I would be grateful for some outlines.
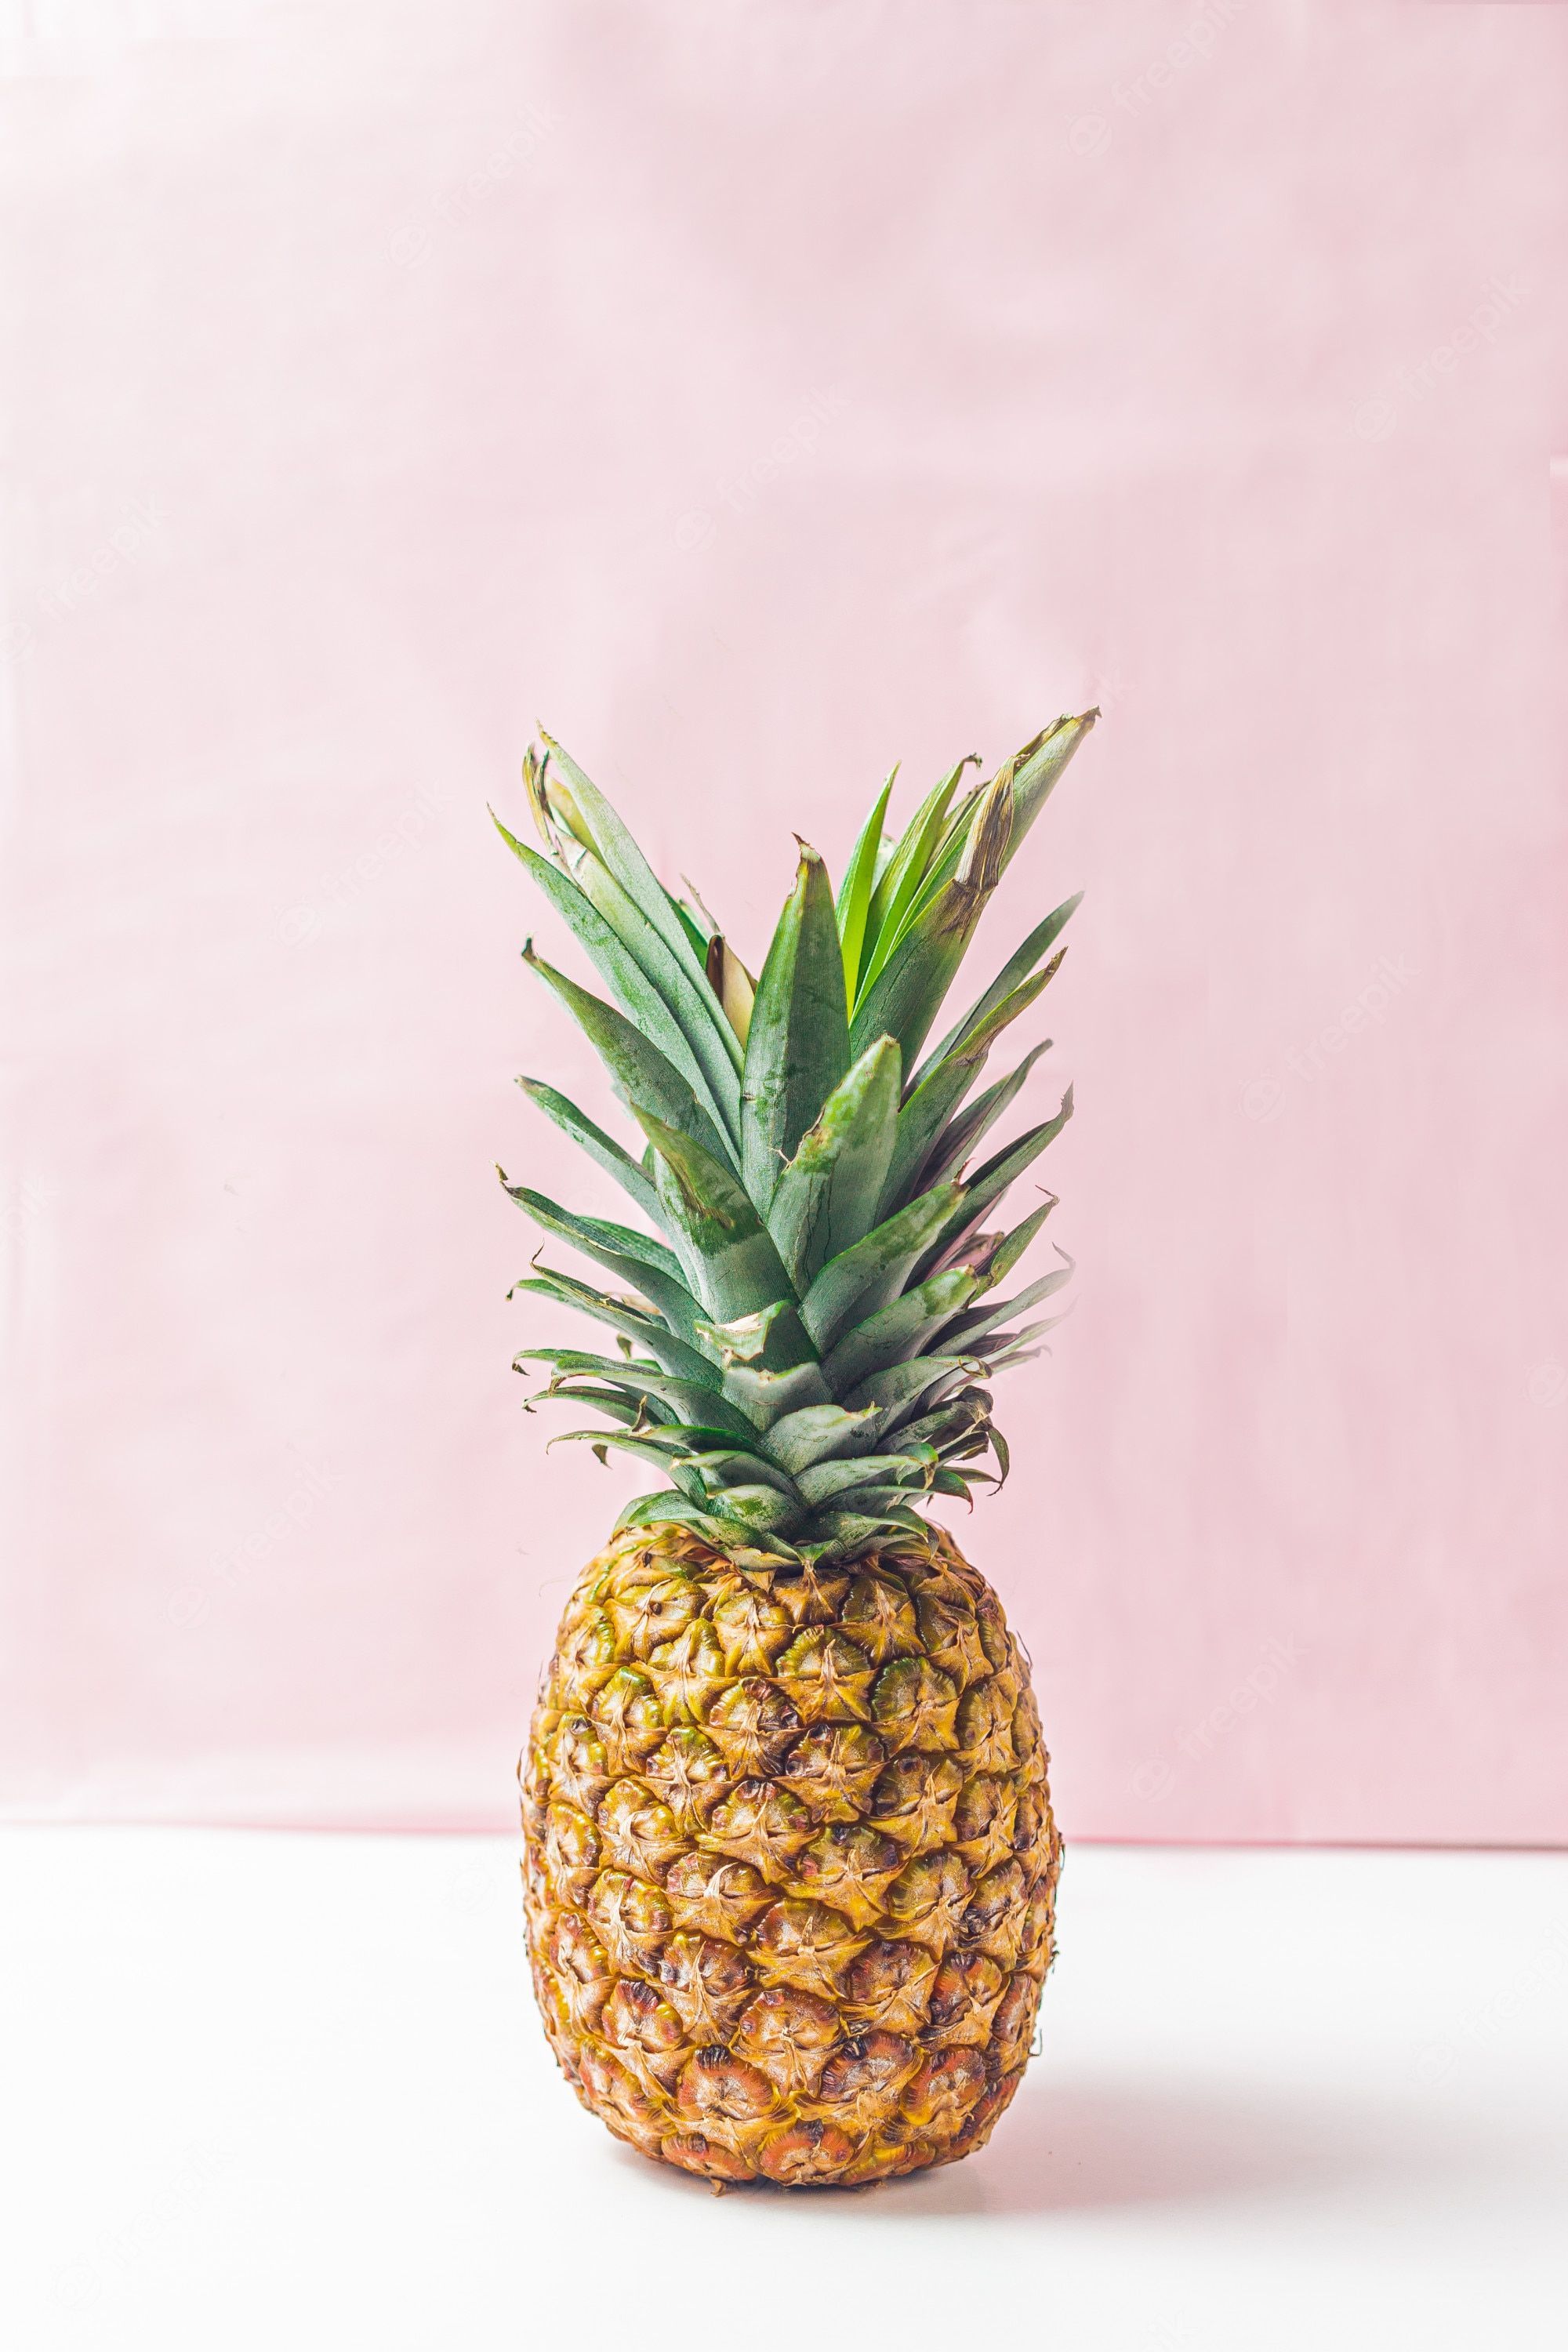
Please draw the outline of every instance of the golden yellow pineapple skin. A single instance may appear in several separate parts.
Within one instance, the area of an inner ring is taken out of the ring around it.
[[[956,2159],[982,2145],[1022,2079],[1052,1943],[1060,1851],[1028,1669],[994,1593],[943,1531],[898,1538],[847,1568],[741,1568],[689,1531],[668,1525],[626,1532],[587,1568],[564,1613],[522,1762],[525,1905],[534,1986],[553,2053],[582,2102],[640,2151],[715,2181],[856,2186]]]

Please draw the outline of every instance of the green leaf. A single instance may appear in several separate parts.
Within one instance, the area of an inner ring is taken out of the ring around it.
[[[1046,803],[1069,760],[1087,738],[1100,714],[1096,707],[1076,717],[1062,716],[1014,755],[1012,763],[1016,821],[1012,837],[1005,856],[1005,863],[1011,860]]]
[[[513,1285],[509,1297],[520,1290],[543,1296],[576,1310],[622,1334],[645,1349],[667,1371],[716,1389],[720,1379],[717,1366],[652,1317],[637,1310],[629,1301],[610,1297],[554,1270],[545,1269]]]
[[[742,1168],[747,1192],[765,1214],[784,1166],[849,1067],[847,1025],[842,961],[831,893],[825,867],[815,851],[803,846],[796,883],[778,924],[760,980],[750,1022],[742,1086]]]
[[[826,1509],[818,1514],[813,1525],[825,1540],[811,1547],[818,1559],[847,1561],[885,1541],[890,1534],[907,1532],[921,1536],[929,1536],[929,1525],[916,1511],[899,1504],[870,1512]]]
[[[935,1474],[931,1482],[931,1492],[963,1498],[973,1507],[972,1480],[983,1480],[988,1484],[993,1483],[991,1474],[981,1471],[961,1472],[944,1466]]]
[[[853,1316],[863,1319],[899,1290],[915,1259],[954,1213],[961,1213],[962,1188],[945,1184],[912,1202],[854,1245],[829,1261],[816,1276],[801,1304],[801,1318],[818,1349],[829,1349]]]
[[[564,776],[592,846],[605,867],[639,908],[685,968],[693,985],[702,986],[702,966],[668,894],[659,883],[627,828],[606,799],[552,737],[541,728],[539,734],[548,751],[550,763]]]
[[[705,929],[686,900],[666,890],[666,895],[697,958],[705,963],[711,932]]]
[[[1058,1111],[1053,1118],[1036,1126],[1005,1148],[975,1171],[965,1186],[970,1206],[979,1211],[987,1210],[1059,1134],[1073,1114],[1073,1089],[1069,1083],[1063,1095]]]
[[[958,1314],[946,1328],[943,1335],[945,1342],[968,1349],[984,1337],[1062,1287],[1071,1277],[1075,1268],[1070,1258],[1063,1267],[1052,1271],[1004,1302]]]
[[[979,1142],[1016,1097],[1038,1059],[1049,1049],[1052,1041],[1046,1040],[1033,1047],[1009,1075],[984,1091],[961,1118],[953,1120],[939,1136],[921,1171],[921,1181],[926,1184],[947,1176],[958,1177]]]
[[[802,1515],[801,1507],[770,1484],[740,1485],[724,1488],[710,1495],[710,1507],[715,1517],[754,1532],[788,1534],[799,1524]]]
[[[558,1234],[647,1300],[679,1336],[695,1345],[702,1309],[687,1288],[677,1259],[663,1245],[633,1230],[610,1222],[574,1214],[529,1187],[510,1185],[500,1171],[506,1192],[546,1231]]]
[[[869,1046],[834,1090],[781,1176],[768,1215],[768,1223],[796,1289],[805,1288],[827,1257],[837,1255],[860,1239],[873,1225],[897,1131],[902,1058],[893,1040],[881,1037]]]
[[[999,770],[993,784],[1005,782],[1014,799],[1014,822],[1003,856],[1004,869],[1020,846],[1064,767],[1098,719],[1097,709],[1075,718],[1062,717],[1026,743]],[[963,831],[961,824],[950,824],[949,833],[933,862],[927,884],[912,911],[918,919],[943,884],[954,874],[963,853]],[[963,814],[965,824],[983,791],[993,787],[982,787],[963,804]]]
[[[817,1463],[855,1449],[871,1415],[870,1412],[852,1413],[835,1404],[812,1404],[786,1414],[768,1430],[765,1441],[767,1451],[787,1471],[794,1475]]]
[[[770,1486],[784,1496],[798,1508],[803,1498],[795,1483],[780,1466],[756,1454],[731,1449],[718,1449],[689,1455],[687,1459],[701,1478],[706,1492],[717,1497],[726,1489],[742,1486]]]
[[[928,1416],[953,1386],[973,1378],[977,1366],[970,1358],[943,1352],[912,1360],[871,1376],[853,1394],[857,1406],[874,1406],[877,1414],[869,1428],[875,1442],[881,1442],[913,1420],[923,1402]]]
[[[920,1178],[944,1122],[967,1093],[984,1060],[983,1048],[972,1055],[951,1055],[911,1092],[898,1113],[894,1142],[879,1203],[885,1216],[920,1188]]]
[[[641,1111],[638,1116],[657,1156],[656,1183],[664,1209],[689,1245],[695,1279],[710,1321],[728,1322],[792,1296],[790,1283],[775,1247],[746,1192],[728,1168],[689,1136]]]
[[[724,1391],[761,1431],[768,1431],[775,1423],[805,1407],[833,1402],[818,1363],[813,1359],[784,1370],[758,1370],[739,1362],[725,1367]]]
[[[531,1410],[535,1403],[568,1402],[605,1414],[611,1421],[645,1433],[652,1428],[644,1401],[585,1382],[563,1381],[551,1382],[545,1389],[535,1391],[524,1402]],[[605,1433],[599,1428],[591,1433],[601,1438]]]
[[[973,1225],[1057,1137],[1073,1114],[1073,1089],[1068,1085],[1056,1117],[1029,1130],[983,1165],[965,1183],[962,1206],[953,1213],[921,1264],[917,1277],[922,1280],[952,1261],[952,1255]]]
[[[1020,1340],[1019,1344],[1005,1353],[999,1353],[990,1360],[988,1370],[992,1374],[1016,1367],[1021,1364],[1037,1360],[1049,1351],[1043,1349],[1027,1347]],[[1066,1318],[1056,1318],[1042,1328],[1048,1328]]]
[[[571,1011],[608,1069],[617,1096],[640,1120],[648,1114],[693,1139],[718,1160],[728,1158],[731,1148],[681,1072],[635,1025],[612,1006],[562,974],[538,956],[530,941],[523,950],[523,961],[545,981]]]
[[[801,1322],[794,1297],[776,1299],[764,1307],[720,1324],[704,1325],[702,1336],[726,1370],[741,1364],[772,1371],[784,1371],[805,1360],[815,1360],[815,1351]]]
[[[1001,1331],[981,1339],[974,1343],[974,1353],[987,1361],[992,1371],[1020,1361],[1032,1360],[1043,1350],[1030,1349],[1027,1355],[1022,1352],[1035,1340],[1065,1321],[1071,1311],[1070,1307],[1062,1314],[1017,1329]]]
[[[896,766],[885,783],[857,841],[838,896],[837,912],[848,1013],[853,1011],[865,940],[868,913],[877,876],[884,818],[897,770]]]
[[[550,1440],[546,1451],[564,1443],[586,1443],[596,1447],[617,1444],[624,1450],[636,1450],[640,1457],[657,1463],[670,1475],[686,1476],[685,1465],[693,1454],[715,1447],[722,1449],[732,1442],[730,1433],[699,1428],[693,1425],[634,1421],[625,1428],[625,1442],[602,1426],[560,1433]],[[591,1402],[601,1410],[607,1410],[605,1400],[578,1400],[574,1391],[566,1389],[544,1392],[542,1401]],[[702,1497],[700,1480],[692,1475],[685,1490]]]
[[[741,1566],[798,1564],[802,1556],[776,1534],[742,1530],[736,1522],[724,1520],[676,1489],[666,1489],[634,1498],[625,1507],[615,1524],[615,1532],[644,1526],[672,1524],[689,1528],[716,1549],[728,1552]]]
[[[592,852],[567,853],[572,877],[624,944],[666,1004],[692,1057],[700,1068],[710,1098],[718,1106],[721,1122],[734,1142],[739,1141],[741,1045],[710,986],[692,981],[684,962],[676,958],[640,908]]]
[[[942,839],[949,807],[964,767],[974,762],[974,755],[968,755],[930,793],[911,819],[874,888],[867,919],[865,949],[856,1000],[871,985],[902,935],[905,917],[926,880],[931,862]]]
[[[726,1059],[721,1068],[710,1052],[699,1057],[679,1014],[620,936],[570,874],[514,837],[497,818],[497,830],[575,935],[636,1026],[683,1076],[717,1124],[738,1133],[738,1087],[734,1071]],[[677,991],[679,1003],[686,1003],[686,993]],[[693,1021],[693,1034],[702,1025]]]
[[[928,1338],[959,1313],[983,1286],[981,1279],[966,1269],[955,1269],[934,1276],[858,1324],[843,1337],[824,1361],[824,1374],[836,1393],[844,1394],[864,1377],[918,1354]]]
[[[929,1448],[922,1453],[905,1453],[825,1462],[803,1471],[796,1481],[802,1496],[814,1507],[858,1487],[874,1486],[925,1488],[937,1466],[935,1454]]]
[[[987,990],[916,1071],[913,1083],[917,1087],[945,1057],[960,1052],[1026,982],[1083,898],[1079,892],[1058,907],[1034,929]],[[1050,969],[1059,969],[1059,957]]]
[[[962,1451],[981,1450],[995,1437],[990,1424],[991,1399],[987,1391],[971,1387],[951,1396],[939,1407],[903,1425],[900,1442],[907,1446],[921,1442],[931,1444],[942,1454],[952,1447]]]
[[[533,1361],[550,1364],[562,1373],[588,1375],[603,1381],[634,1397],[651,1398],[682,1421],[698,1422],[706,1414],[711,1425],[738,1436],[751,1436],[752,1429],[745,1418],[715,1387],[669,1375],[656,1364],[645,1364],[633,1360],[610,1360],[595,1354],[553,1347],[541,1347],[520,1349],[513,1362]]]
[[[984,1270],[993,1281],[1002,1281],[1020,1260],[1058,1202],[1057,1196],[1049,1194],[1042,1203],[1009,1233],[1002,1236],[996,1249],[990,1254]]]
[[[583,1150],[613,1175],[645,1215],[657,1224],[664,1223],[664,1212],[655,1188],[638,1163],[615,1140],[585,1116],[571,1100],[543,1082],[524,1076],[516,1081],[529,1097]]]
[[[638,1526],[668,1523],[698,1528],[700,1532],[707,1518],[685,1495],[675,1489],[665,1489],[633,1498],[618,1515],[612,1530],[614,1534]]]
[[[652,1463],[667,1474],[679,1479],[685,1473],[685,1456],[672,1457],[668,1447],[649,1434],[606,1429],[589,1429],[563,1432],[551,1440],[551,1447],[566,1443],[589,1443],[595,1450],[613,1449]],[[694,1475],[685,1491],[693,1502],[705,1502],[705,1491],[700,1478]]]
[[[984,793],[975,807],[956,872],[924,908],[859,1002],[850,1033],[852,1052],[859,1052],[873,1036],[887,1034],[898,1038],[907,1066],[913,1061],[937,1013],[1000,875],[1013,820],[1011,794],[1005,774]]]

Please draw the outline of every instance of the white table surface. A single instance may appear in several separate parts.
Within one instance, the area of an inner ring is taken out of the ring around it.
[[[488,2352],[498,2347],[752,2347],[982,2343],[1079,2352],[1295,2352],[1295,2347],[1521,2352],[1568,2345],[1568,1855],[1071,1849],[1057,1968],[1044,2009],[1046,2048],[988,2150],[958,2167],[857,2194],[712,2193],[614,2144],[555,2077],[525,1990],[513,1843],[499,1839],[81,1829],[0,1833],[0,2340],[26,2352]]]

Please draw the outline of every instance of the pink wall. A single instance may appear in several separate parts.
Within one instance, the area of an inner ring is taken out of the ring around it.
[[[489,1163],[596,1197],[510,1085],[518,1070],[596,1083],[516,950],[539,910],[489,828],[536,710],[615,794],[670,874],[684,866],[755,951],[804,831],[838,865],[875,781],[900,755],[911,791],[963,751],[999,756],[1062,708],[1106,711],[986,929],[997,961],[1043,902],[1088,887],[1050,1022],[1080,1115],[1053,1156],[1059,1238],[1081,1262],[1077,1317],[1007,1400],[1019,1472],[971,1538],[1031,1643],[1069,1833],[1163,1838],[1555,1841],[1568,1832],[1563,1694],[1568,1370],[1563,845],[1549,464],[1568,428],[1561,322],[1568,14],[1554,7],[924,5],[417,5],[208,11],[234,38],[131,39],[161,13],[78,2],[0,19],[0,109],[12,228],[4,304],[4,1101],[5,1803],[14,1816],[502,1825],[531,1683],[565,1586],[633,1478],[545,1444],[506,1367],[528,1321],[502,1295],[533,1245]]]

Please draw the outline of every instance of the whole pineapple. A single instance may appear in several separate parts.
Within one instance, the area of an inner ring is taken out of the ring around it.
[[[991,1588],[916,1506],[1008,1470],[988,1382],[1049,1326],[1016,1320],[1068,1279],[1069,1264],[992,1303],[1055,1202],[1049,1195],[1012,1231],[985,1229],[1005,1192],[1061,1130],[1072,1103],[974,1166],[976,1151],[1046,1046],[973,1096],[991,1044],[1049,982],[1074,898],[1047,915],[942,1043],[921,1057],[928,1033],[1007,861],[1097,713],[1050,727],[985,782],[963,790],[961,761],[892,843],[882,836],[890,778],[858,839],[836,904],[822,860],[808,847],[756,982],[702,911],[667,894],[605,798],[549,737],[523,768],[542,854],[504,834],[619,999],[620,1012],[523,950],[592,1038],[647,1145],[637,1158],[552,1087],[525,1078],[525,1090],[632,1198],[637,1227],[574,1214],[522,1185],[506,1188],[536,1222],[605,1271],[608,1289],[540,1266],[516,1287],[574,1305],[617,1335],[616,1354],[525,1349],[552,1370],[546,1390],[604,1416],[573,1435],[651,1462],[667,1483],[629,1505],[566,1607],[522,1765],[527,1924],[535,1984],[552,2047],[579,2097],[623,2140],[713,2181],[858,2185],[957,2158],[982,2145],[1021,2080],[1047,1966],[1060,1854],[1027,1667]]]

